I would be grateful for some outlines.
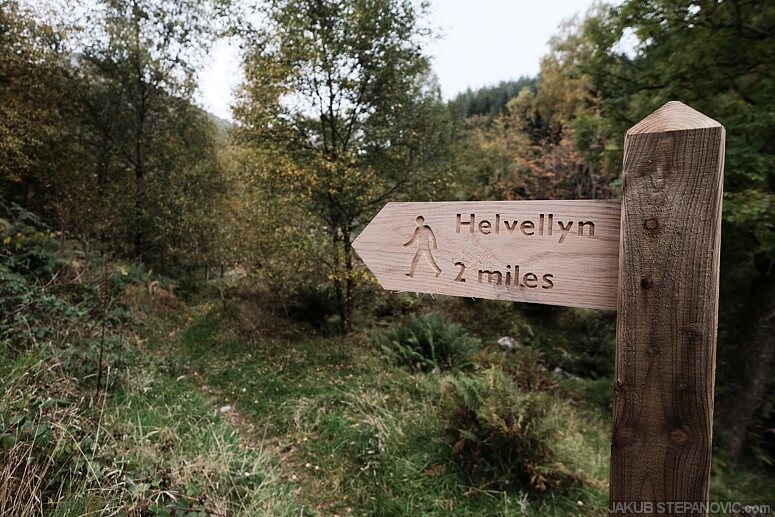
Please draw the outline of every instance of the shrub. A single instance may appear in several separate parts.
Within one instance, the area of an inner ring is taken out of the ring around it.
[[[554,312],[550,318],[546,318],[542,321],[532,321],[535,326],[533,335],[521,336],[521,342],[544,350],[547,364],[560,367],[579,376],[596,379],[609,378],[613,375],[615,348],[615,318],[609,314],[578,309],[563,309]],[[524,326],[513,329],[513,334],[520,334]]]
[[[333,315],[337,314],[337,305],[334,291],[328,284],[317,285],[303,284],[292,290],[287,296],[286,303],[286,314],[292,319],[300,322],[307,323],[319,329],[325,328],[327,322]]]
[[[364,313],[361,317],[371,316],[381,321],[404,317],[413,313],[417,312],[422,303],[422,298],[411,293],[382,291],[380,286],[376,286],[381,290],[376,292],[376,288],[368,289],[363,289],[363,293],[361,297]]]
[[[531,346],[518,346],[512,350],[507,350],[500,347],[488,347],[475,357],[476,361],[486,368],[495,367],[511,378],[518,388],[530,391],[536,390],[551,391],[557,389],[557,378],[548,371],[544,363],[544,354],[539,350]]]
[[[573,428],[572,415],[548,392],[522,390],[510,375],[497,368],[491,368],[480,374],[461,376],[449,381],[445,387],[445,413],[452,445],[453,457],[461,466],[472,484],[503,489],[516,485],[528,486],[536,492],[565,488],[584,481],[573,461],[558,454],[559,446],[563,434]]]
[[[566,310],[560,322],[560,327],[567,327],[566,333],[568,340],[566,347],[567,354],[563,354],[559,357],[557,362],[559,366],[578,375],[595,379],[604,378],[610,378],[613,374],[615,351],[615,319],[611,314],[577,310]]]
[[[84,308],[72,305],[69,301],[48,292],[45,286],[29,276],[23,276],[12,271],[0,260],[0,342],[6,343],[9,347],[5,352],[13,354],[30,347],[37,343],[53,339],[66,332],[68,328],[84,315]]]
[[[69,257],[64,256],[59,249],[56,233],[52,231],[34,214],[13,203],[11,206],[0,205],[0,257],[9,270],[21,274],[33,274],[42,282],[48,282],[56,271],[68,263]]]
[[[61,356],[58,366],[87,383],[100,379],[99,368],[109,366],[113,369],[111,381],[118,381],[116,369],[121,369],[126,344],[123,338],[123,328],[132,322],[132,315],[122,308],[120,303],[113,305],[110,300],[132,281],[147,277],[143,267],[118,265],[108,279],[103,278],[102,256],[89,257],[76,243],[66,241],[58,242],[55,233],[50,230],[33,214],[16,205],[0,207],[0,252],[0,344],[3,354],[15,356],[38,346],[49,347]],[[104,324],[107,334],[101,331]]]
[[[37,343],[57,338],[88,313],[88,304],[79,304],[81,300],[92,295],[85,288],[76,294],[73,289],[63,289],[72,257],[60,251],[54,234],[33,214],[16,205],[8,207],[0,204],[0,342],[7,345],[5,352],[15,354]]]
[[[395,363],[406,365],[421,371],[429,371],[437,368],[444,370],[464,367],[470,365],[470,358],[480,345],[480,340],[468,334],[463,327],[450,321],[437,313],[423,316],[414,316],[407,322],[398,322],[376,336],[375,340],[387,357]]]
[[[184,300],[190,300],[196,295],[202,292],[207,285],[207,283],[201,276],[186,272],[182,272],[175,276],[177,287],[175,290],[175,296]],[[173,282],[167,282],[167,289]]]

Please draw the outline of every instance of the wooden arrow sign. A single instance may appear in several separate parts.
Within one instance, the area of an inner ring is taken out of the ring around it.
[[[620,202],[613,200],[569,200],[565,201],[527,201],[388,203],[361,233],[352,245],[383,287],[388,290],[433,293],[457,296],[528,302],[577,307],[616,310],[619,267]]]

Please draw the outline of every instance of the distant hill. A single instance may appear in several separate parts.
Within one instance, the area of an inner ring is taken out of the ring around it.
[[[473,90],[469,89],[455,97],[449,104],[452,109],[466,117],[478,115],[494,116],[502,112],[511,98],[516,97],[523,88],[527,87],[535,89],[537,79],[523,76],[516,80],[508,81],[502,81],[496,85]]]
[[[207,115],[210,119],[218,128],[221,132],[226,132],[234,127],[235,125],[233,122],[219,117],[211,113],[212,112],[205,111]]]

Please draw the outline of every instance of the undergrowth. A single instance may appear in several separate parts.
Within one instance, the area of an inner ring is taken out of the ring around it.
[[[141,267],[115,262],[47,229],[34,215],[16,206],[0,208],[0,515],[78,515],[101,514],[158,515],[299,514],[286,484],[277,482],[277,467],[260,446],[245,446],[237,432],[185,378],[171,376],[141,337],[138,323],[149,313],[161,314],[169,308],[149,298],[146,284],[152,276]]]
[[[577,353],[576,347],[608,346],[609,323],[594,315],[588,317],[589,340],[576,345],[553,339],[551,332],[521,316],[496,331],[513,328],[519,343],[509,351],[480,340],[455,321],[440,315],[405,317],[417,307],[402,302],[393,327],[367,335],[335,339],[279,310],[266,310],[266,298],[252,296],[158,303],[148,296],[148,282],[173,285],[142,267],[92,253],[43,227],[32,215],[14,206],[0,216],[0,515],[304,515],[308,514],[429,515],[606,515],[610,428],[610,379],[605,368]],[[766,474],[714,462],[710,499],[769,503],[775,496]],[[588,377],[563,379],[551,373],[558,360]],[[546,316],[561,322],[561,312]]]
[[[186,373],[202,385],[202,390],[219,404],[235,408],[242,420],[241,427],[247,435],[262,437],[282,465],[282,480],[295,486],[296,500],[317,515],[606,515],[610,451],[610,380],[560,378],[548,368],[543,354],[527,345],[508,352],[495,345],[485,345],[470,358],[477,368],[421,371],[387,359],[382,351],[373,346],[374,334],[361,334],[345,339],[316,334],[290,320],[273,319],[274,330],[244,333],[242,314],[222,311],[218,302],[206,301],[174,317],[186,330],[176,333],[168,355],[186,363]],[[766,503],[773,495],[766,473],[718,467],[710,498]],[[468,393],[468,403],[460,401],[460,393]],[[483,462],[470,461],[480,452]],[[457,419],[460,410],[467,420]]]
[[[573,463],[573,458],[564,456],[558,445],[565,435],[577,432],[574,416],[568,408],[563,406],[550,393],[521,389],[510,376],[499,369],[493,368],[477,375],[456,377],[447,383],[448,398],[446,408],[453,456],[462,466],[470,482],[477,486],[503,490],[516,486],[526,486],[538,493],[566,488],[571,484],[583,484],[589,482],[579,465]]]
[[[230,328],[242,325],[239,318],[224,314],[214,303],[191,308],[189,329],[175,336],[177,344],[170,354],[188,359],[192,374],[219,403],[235,407],[253,430],[266,435],[274,450],[280,453],[287,472],[286,480],[298,484],[300,502],[321,514],[412,515],[532,514],[539,515],[605,513],[605,489],[608,446],[604,427],[579,412],[562,413],[562,402],[555,398],[545,426],[563,430],[552,441],[552,454],[586,473],[584,483],[570,483],[560,491],[552,491],[550,485],[542,496],[522,479],[513,478],[510,486],[473,482],[464,464],[456,457],[445,406],[450,402],[449,383],[472,374],[464,370],[434,369],[422,372],[388,360],[372,344],[373,335],[343,339],[309,335],[292,339],[257,336],[251,341]],[[489,365],[512,363],[510,367],[523,373],[520,382],[553,390],[550,374],[540,367],[540,356],[509,354],[493,351],[486,361]],[[484,364],[483,354],[473,354],[469,359]],[[549,421],[565,415],[569,420]],[[588,432],[575,432],[580,426]]]
[[[395,363],[408,366],[417,371],[427,371],[435,369],[448,370],[455,368],[463,368],[471,365],[471,357],[481,344],[479,339],[471,335],[460,325],[450,321],[441,314],[428,314],[430,315],[413,316],[407,321],[396,322],[389,328],[375,334],[374,339],[386,357]]]

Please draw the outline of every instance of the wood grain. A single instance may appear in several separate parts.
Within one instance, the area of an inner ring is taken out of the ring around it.
[[[411,203],[388,203],[353,243],[355,250],[385,289],[602,309],[615,310],[617,301],[620,202],[615,200],[574,200],[570,201],[507,201]],[[465,268],[461,277],[461,263]]]
[[[620,268],[617,332],[610,495],[612,513],[631,513],[621,503],[640,501],[659,503],[674,501],[706,502],[708,494],[711,449],[717,324],[720,233],[725,130],[719,123],[680,103],[670,102],[632,128],[625,137],[624,186],[622,201]],[[675,508],[663,505],[664,514],[678,514]]]

